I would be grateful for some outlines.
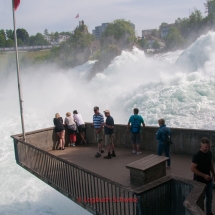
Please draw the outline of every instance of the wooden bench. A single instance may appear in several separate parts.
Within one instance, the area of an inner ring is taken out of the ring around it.
[[[148,156],[134,162],[127,165],[126,164],[126,168],[130,169],[130,181],[132,185],[141,186],[142,186],[153,181],[165,176],[166,176],[166,162],[169,158],[152,154]]]

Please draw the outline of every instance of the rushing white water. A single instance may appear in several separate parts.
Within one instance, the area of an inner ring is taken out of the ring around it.
[[[211,32],[201,37],[185,51],[178,51],[156,56],[152,58],[147,58],[144,53],[135,48],[130,52],[122,52],[103,73],[98,73],[90,82],[86,78],[94,62],[89,62],[72,70],[66,71],[59,71],[53,65],[35,69],[21,70],[24,104],[24,114],[26,131],[34,130],[51,126],[54,115],[57,111],[64,117],[66,112],[77,109],[82,115],[85,121],[92,121],[93,108],[96,104],[102,110],[109,109],[116,123],[126,123],[134,107],[138,107],[147,125],[157,125],[157,119],[164,117],[168,126],[175,127],[214,129],[215,124],[214,115],[215,95],[215,33]],[[0,151],[0,188],[1,192],[0,199],[0,215],[10,214],[23,215],[31,214],[35,215],[52,214],[88,214],[88,213],[59,193],[15,164],[11,134],[21,133],[16,76],[15,71],[11,71],[10,74],[2,75],[0,82],[0,116],[1,120],[0,129],[1,144]]]

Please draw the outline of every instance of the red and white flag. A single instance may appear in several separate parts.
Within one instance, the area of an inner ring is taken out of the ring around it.
[[[14,2],[14,9],[15,11],[18,7],[20,3],[20,0],[13,0]]]
[[[75,18],[79,18],[79,14],[77,14]]]

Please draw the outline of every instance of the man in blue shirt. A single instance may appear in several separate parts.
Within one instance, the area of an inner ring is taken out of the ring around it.
[[[144,121],[142,117],[143,116],[138,115],[139,111],[139,109],[138,108],[134,108],[133,111],[134,115],[132,115],[129,119],[127,126],[127,133],[129,133],[129,127],[130,127],[131,139],[132,144],[133,148],[132,153],[139,155],[141,154],[140,149],[140,140],[141,124],[143,125],[143,130],[145,127]],[[131,128],[130,126],[131,125]]]
[[[96,158],[101,157],[101,153],[105,152],[102,149],[102,144],[104,133],[103,129],[104,125],[104,119],[103,115],[99,112],[99,107],[95,106],[94,108],[94,112],[95,114],[93,116],[93,122],[92,126],[94,127],[94,133],[95,139],[98,144],[98,151],[95,156]]]
[[[112,117],[110,116],[110,112],[109,110],[105,110],[104,113],[106,117],[106,120],[104,124],[105,136],[105,145],[107,146],[108,154],[109,155],[103,157],[106,159],[111,159],[111,157],[116,157],[114,150],[113,138],[114,136],[114,121]],[[112,149],[112,153],[111,155],[111,151]]]
[[[164,119],[159,119],[158,122],[159,126],[160,126],[156,134],[156,138],[158,141],[158,155],[161,156],[164,150],[165,156],[169,158],[169,160],[167,160],[167,167],[169,170],[170,166],[170,155],[169,152],[170,148],[170,144],[166,144],[165,142],[166,136],[169,136],[171,140],[171,131],[167,126],[166,128],[165,121]]]

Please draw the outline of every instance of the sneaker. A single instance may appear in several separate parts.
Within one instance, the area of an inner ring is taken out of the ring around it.
[[[167,166],[166,169],[170,169],[170,166]]]
[[[75,147],[75,143],[73,143],[70,145]]]
[[[131,153],[136,154],[136,151],[134,150],[131,151],[133,152]]]
[[[95,156],[96,158],[101,157],[101,154],[99,153],[98,152]]]
[[[139,155],[143,152],[138,152],[135,154]]]
[[[116,154],[114,153],[111,154],[112,157],[116,157]]]
[[[101,150],[101,153],[104,153],[104,150]]]
[[[106,155],[108,156],[104,156],[104,159],[111,159],[111,155]]]

